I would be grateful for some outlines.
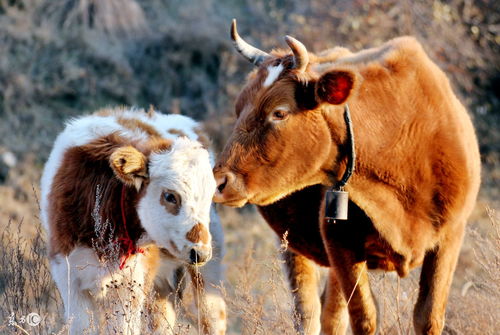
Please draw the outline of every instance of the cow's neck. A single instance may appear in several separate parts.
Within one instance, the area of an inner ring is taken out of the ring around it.
[[[321,170],[324,173],[321,178],[321,184],[337,189],[345,187],[349,179],[354,168],[350,167],[350,163],[354,164],[352,153],[357,154],[353,146],[354,133],[357,131],[356,122],[352,122],[351,113],[349,110],[349,121],[346,120],[346,108],[330,105],[323,110],[323,113],[329,128],[331,137],[330,140],[331,151],[329,156],[324,162]],[[349,129],[349,124],[352,124],[352,129]]]

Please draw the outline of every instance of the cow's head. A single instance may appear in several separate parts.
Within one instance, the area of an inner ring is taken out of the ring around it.
[[[209,228],[211,203],[215,187],[215,183],[209,158],[209,153],[200,143],[190,140],[185,137],[179,137],[168,148],[145,155],[143,151],[131,146],[120,147],[110,157],[111,165],[117,177],[127,184],[140,189],[140,198],[138,204],[137,212],[143,228],[151,239],[160,247],[177,259],[192,264],[202,264],[208,261],[212,256],[211,239]]]
[[[240,53],[258,68],[250,74],[247,84],[238,97],[235,108],[237,119],[234,129],[214,169],[217,185],[214,201],[238,207],[248,202],[260,205],[268,205],[293,192],[313,184],[322,183],[337,176],[339,168],[344,158],[341,149],[346,137],[346,129],[343,120],[343,106],[356,89],[358,74],[348,65],[338,66],[332,62],[320,62],[319,57],[309,53],[303,44],[288,35],[285,39],[292,52],[275,51],[268,54],[248,44],[239,37],[234,19],[230,32],[235,46]]]

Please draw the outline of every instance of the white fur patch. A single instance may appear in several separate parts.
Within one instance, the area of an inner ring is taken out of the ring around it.
[[[279,76],[283,70],[284,68],[282,64],[277,65],[279,66],[269,66],[268,69],[268,75],[263,84],[263,87],[268,87],[275,82],[275,81]]]

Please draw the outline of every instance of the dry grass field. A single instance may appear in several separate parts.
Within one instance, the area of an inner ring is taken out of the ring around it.
[[[500,2],[492,0],[388,0],[328,0],[237,0],[173,1],[151,0],[0,0],[0,334],[65,334],[67,329],[62,318],[63,306],[48,269],[45,239],[38,217],[39,176],[53,141],[67,119],[102,107],[116,105],[154,106],[164,112],[182,113],[204,122],[216,152],[220,151],[234,121],[233,103],[251,67],[232,50],[228,31],[231,18],[238,18],[240,33],[249,41],[264,49],[284,47],[283,35],[289,34],[298,38],[311,50],[320,50],[340,44],[354,50],[377,45],[390,38],[406,34],[416,35],[431,56],[449,76],[455,90],[470,112],[477,130],[483,162],[482,187],[475,211],[471,217],[455,277],[447,311],[446,334],[497,334],[500,327],[500,58]],[[228,334],[295,334],[293,303],[282,272],[280,256],[287,242],[280,241],[250,205],[242,209],[217,207],[224,226],[227,252],[223,261],[226,279],[219,285],[228,305]],[[371,280],[381,313],[381,334],[412,334],[411,314],[417,291],[418,269],[409,278],[399,279],[391,274],[371,273]],[[181,317],[175,331],[180,334],[197,334],[197,327],[188,308],[178,306]],[[34,327],[22,322],[33,311],[42,317],[41,323]]]

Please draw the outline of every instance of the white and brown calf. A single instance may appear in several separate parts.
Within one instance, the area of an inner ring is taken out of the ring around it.
[[[202,144],[204,138],[194,121],[184,116],[122,109],[108,109],[70,121],[57,139],[45,167],[41,182],[41,219],[49,237],[49,254],[52,273],[65,305],[65,315],[70,325],[71,334],[119,332],[123,334],[172,333],[175,320],[174,299],[185,285],[180,285],[184,273],[188,272],[196,285],[197,298],[203,333],[225,334],[225,303],[214,287],[221,281],[221,259],[223,255],[223,235],[218,217],[210,203],[215,189],[210,153]]]

